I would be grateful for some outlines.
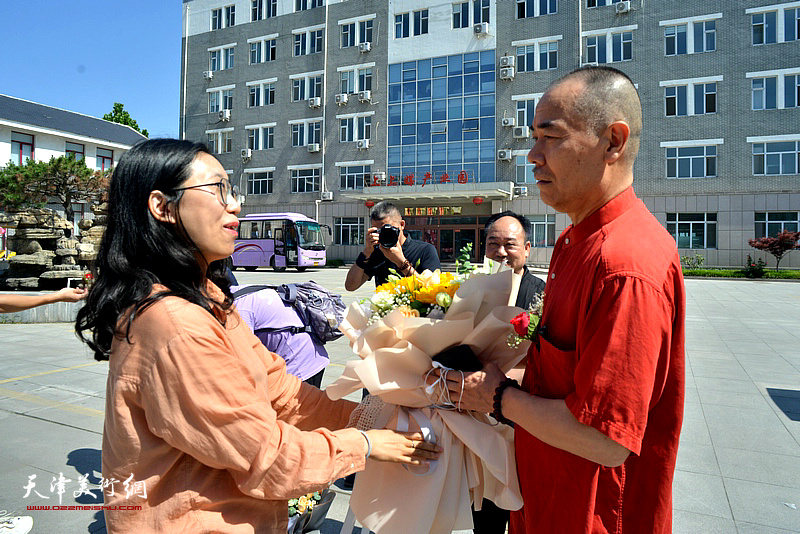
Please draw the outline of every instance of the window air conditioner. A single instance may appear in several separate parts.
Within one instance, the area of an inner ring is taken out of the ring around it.
[[[502,126],[507,127],[514,127],[515,125],[515,118],[513,117],[502,118]]]
[[[631,9],[631,2],[629,1],[620,1],[622,2],[617,2],[615,5],[615,10],[617,14],[621,14],[628,13]]]
[[[500,149],[502,150],[498,150],[498,159],[501,161],[511,161],[512,159],[512,151],[509,149]]]
[[[513,137],[516,139],[526,139],[530,137],[530,128],[527,126],[515,126],[513,132]]]
[[[204,71],[203,74],[203,76],[205,80],[209,80],[213,79],[213,71]]]
[[[231,117],[231,110],[227,109],[226,109],[219,111],[219,120],[222,121],[229,121]]]
[[[513,80],[515,76],[515,68],[513,67],[506,67],[500,69],[500,79],[503,80]]]
[[[334,193],[331,191],[323,191],[320,196],[322,201],[333,201],[334,197]]]
[[[338,105],[346,105],[348,101],[348,94],[346,93],[335,94],[335,103]]]
[[[370,51],[371,49],[371,43],[369,42],[359,43],[359,52],[362,53],[366,53]]]
[[[500,59],[500,66],[501,68],[506,67],[514,67],[515,65],[515,56],[502,56]]]
[[[308,104],[310,108],[317,108],[321,107],[321,97],[312,97],[308,99]]]
[[[357,140],[356,145],[358,149],[368,149],[370,144],[368,139],[361,139]]]
[[[252,149],[248,148],[246,148],[241,150],[241,156],[243,160],[247,160],[251,159],[252,155]]]
[[[488,35],[489,31],[489,24],[486,22],[482,22],[474,25],[473,28],[474,35],[480,37]]]
[[[320,150],[320,144],[318,143],[309,143],[307,146],[308,152],[313,153],[319,152]]]
[[[523,196],[527,195],[528,190],[527,186],[517,186],[519,187],[514,187],[514,196]]]
[[[369,90],[365,90],[358,93],[358,97],[360,102],[371,102],[371,91]]]

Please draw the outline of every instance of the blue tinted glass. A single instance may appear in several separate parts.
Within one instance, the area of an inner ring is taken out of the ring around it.
[[[485,162],[490,161],[494,161],[496,156],[495,153],[495,145],[494,141],[480,141],[480,161]]]
[[[447,57],[437,57],[432,59],[432,64],[435,66],[442,65],[446,65],[447,63]]]
[[[413,146],[404,146],[402,149],[402,162],[403,166],[410,165],[415,165],[416,161],[416,148]]]
[[[401,105],[390,105],[388,108],[388,122],[390,125],[397,124],[401,123]]]
[[[432,120],[434,121],[447,120],[447,100],[432,100]]]
[[[431,80],[425,80],[417,82],[417,97],[421,100],[425,99],[426,100],[431,98]]]
[[[403,101],[405,102],[412,101],[416,99],[416,82],[407,82],[403,84]]]
[[[481,139],[494,139],[495,129],[495,122],[493,117],[480,119],[480,125]]]
[[[414,135],[410,135],[412,136],[403,136],[402,139],[402,145],[414,145],[416,141],[416,136]],[[406,147],[404,147],[404,151]]]
[[[673,158],[677,156],[677,148],[667,148],[667,157],[673,157]]]
[[[402,71],[401,64],[393,64],[389,66],[389,83],[397,83],[401,81],[401,73]]]
[[[416,80],[416,62],[409,62],[403,63],[402,69],[403,67],[403,81],[409,81]]]
[[[421,80],[431,78],[431,60],[421,60],[417,62],[417,78]]]
[[[777,77],[770,77],[766,79],[766,109],[776,109],[777,105],[776,99],[777,97],[776,87],[777,87]]]
[[[399,184],[402,184],[402,178],[403,178],[410,175],[415,177],[416,178],[415,174],[416,170],[414,166],[407,166],[409,167],[404,166],[400,172],[398,176],[398,180],[397,180]]]
[[[495,72],[485,72],[480,75],[480,90],[482,93],[491,92],[495,92]]]
[[[477,94],[479,91],[479,75],[477,74],[464,75],[464,94]]]
[[[390,166],[399,166],[401,163],[401,147],[390,147],[388,150],[388,157],[387,164]],[[398,139],[398,145],[399,143],[399,134],[401,128],[397,127]]]
[[[431,139],[432,143],[445,143],[447,140],[447,135],[446,133],[442,133],[438,134],[432,133],[431,135]]]
[[[462,137],[462,120],[449,120],[448,123],[448,141],[460,141]]]
[[[447,78],[448,82],[448,96],[457,96],[462,94],[462,76],[450,76]]]
[[[463,70],[462,55],[458,54],[459,55],[448,56],[448,74],[450,75],[461,74]]]
[[[387,173],[389,177],[390,176],[399,177],[401,173],[402,172],[400,167],[391,167],[387,169]],[[398,160],[399,160],[399,156],[398,155]]]
[[[464,62],[479,61],[480,57],[480,52],[471,52],[473,53],[468,53],[464,54],[463,59],[464,57]]]
[[[495,54],[493,50],[481,51],[480,58],[481,71],[495,71]]]
[[[392,103],[401,102],[401,97],[402,89],[401,84],[390,84],[389,87],[389,102]]]
[[[678,115],[682,116],[687,115],[687,86],[677,86],[678,104]]]
[[[437,78],[442,77],[446,77],[447,75],[447,67],[448,66],[445,65],[441,66],[437,66],[433,67],[433,77]]]
[[[480,97],[480,116],[494,116],[495,100],[494,95],[484,95]]]
[[[413,102],[408,104],[403,104],[402,109],[402,122],[405,124],[412,123],[416,123],[415,111],[416,113],[416,106]]]
[[[388,129],[388,146],[394,146],[401,144],[401,126],[390,126]],[[389,165],[393,164],[390,159]],[[394,164],[400,164],[398,162]],[[391,149],[390,154],[391,156]]]
[[[482,163],[480,166],[480,175],[478,179],[481,182],[495,182],[495,163]]]
[[[417,125],[413,124],[402,125],[402,135],[405,136],[414,136],[416,133],[416,126]]]
[[[455,142],[453,143],[447,143],[447,163],[451,164],[456,163],[462,163],[462,142]]]
[[[427,101],[417,102],[417,121],[421,123],[424,122],[431,122],[431,102]]]
[[[433,80],[433,84],[432,95],[433,98],[446,98],[447,94],[447,78],[439,78]]]
[[[464,97],[464,118],[477,118],[479,115],[479,97]]]
[[[479,162],[479,143],[476,141],[465,141],[463,144],[464,162]],[[466,134],[472,132],[465,132],[465,136]]]
[[[416,147],[417,155],[417,163],[420,165],[430,165],[431,161],[431,149],[430,145],[419,145]]]
[[[446,149],[447,145],[442,143],[431,145],[432,151],[432,164],[446,164]]]
[[[417,143],[430,143],[431,139],[430,134],[430,123],[417,123]]]
[[[474,73],[478,73],[480,70],[480,66],[478,61],[470,61],[464,63],[464,73],[467,74]]]
[[[460,119],[462,116],[462,98],[452,98],[448,100],[448,117],[451,119]]]

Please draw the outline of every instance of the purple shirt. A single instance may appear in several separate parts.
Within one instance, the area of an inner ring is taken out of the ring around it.
[[[268,332],[258,330],[266,328],[274,329],[293,326],[304,327],[303,322],[293,307],[282,300],[276,291],[268,288],[238,297],[235,304],[239,314],[255,333],[267,349],[281,356],[286,362],[287,372],[303,380],[310,378],[326,367],[329,361],[325,348],[316,342],[309,333],[294,334],[288,331]],[[244,286],[232,286],[230,291],[234,292]]]

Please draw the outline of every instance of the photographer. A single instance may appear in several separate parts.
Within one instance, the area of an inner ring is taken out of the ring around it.
[[[433,245],[412,239],[404,234],[403,230],[405,225],[399,210],[394,204],[384,201],[375,205],[370,214],[371,226],[366,233],[365,248],[349,271],[345,281],[345,288],[349,291],[355,291],[371,278],[375,277],[376,287],[386,282],[390,273],[389,269],[395,269],[402,276],[409,276],[416,272],[422,272],[427,269],[432,271],[441,267],[438,255]]]

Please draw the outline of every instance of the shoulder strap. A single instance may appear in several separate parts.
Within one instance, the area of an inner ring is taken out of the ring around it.
[[[274,288],[273,286],[263,285],[254,285],[250,286],[247,286],[239,289],[232,295],[234,299],[244,295],[266,289]]]

